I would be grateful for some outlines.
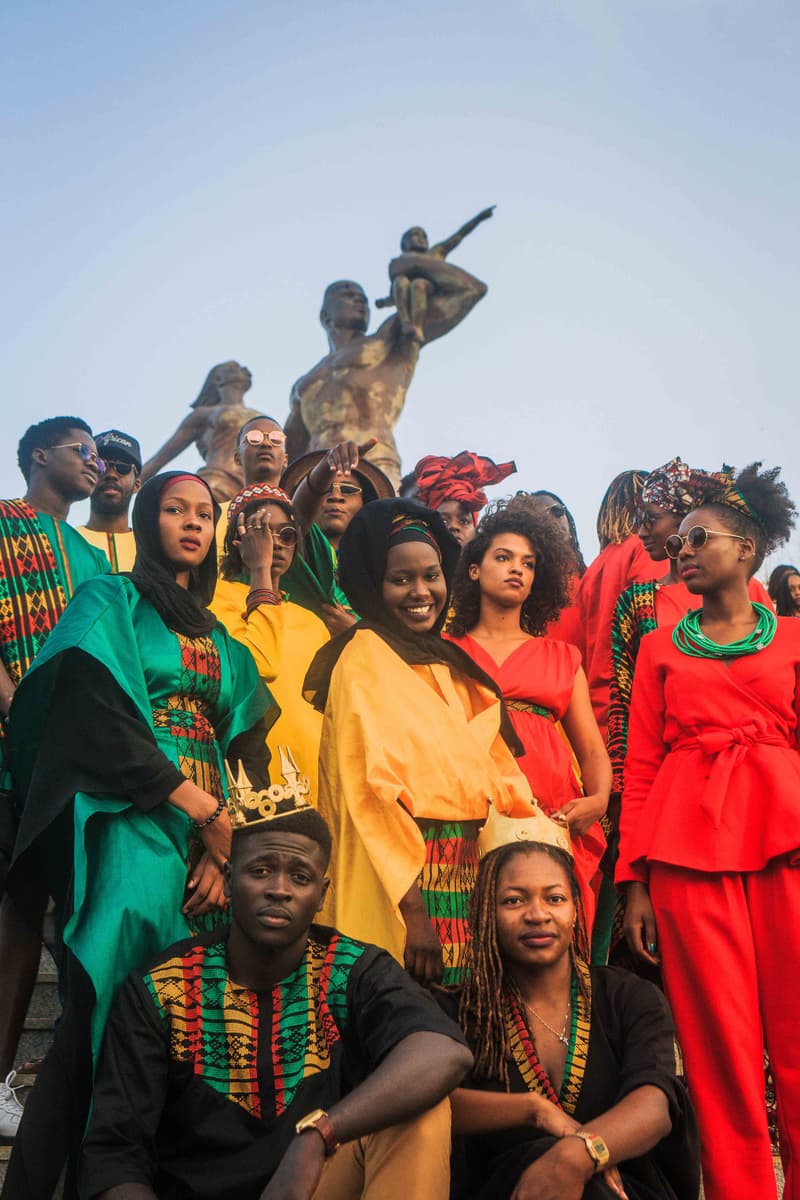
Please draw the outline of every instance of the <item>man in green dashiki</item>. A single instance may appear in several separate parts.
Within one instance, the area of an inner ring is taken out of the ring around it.
[[[80,417],[52,417],[28,428],[18,445],[18,462],[27,486],[24,498],[0,501],[0,895],[12,853],[16,826],[13,799],[13,785],[8,762],[7,717],[16,687],[58,620],[79,583],[111,569],[104,555],[89,545],[66,521],[71,504],[91,496],[103,470],[89,426]],[[4,968],[4,981],[0,1003],[0,1135],[13,1138],[22,1110],[9,1103],[13,1095],[4,1080],[11,1069],[32,984],[39,961],[39,939],[19,920],[7,896],[0,909],[0,959]]]
[[[410,1169],[415,1171],[415,1200],[447,1200],[449,1189],[449,1105],[441,1103],[471,1067],[460,1030],[385,952],[312,923],[325,895],[331,838],[325,821],[302,798],[274,801],[267,792],[252,793],[249,813],[234,824],[232,856],[225,875],[233,920],[228,932],[213,931],[176,944],[124,983],[109,1021],[95,1085],[93,1112],[84,1147],[81,1194],[89,1200],[275,1200],[289,1196],[296,1200],[407,1200]]]

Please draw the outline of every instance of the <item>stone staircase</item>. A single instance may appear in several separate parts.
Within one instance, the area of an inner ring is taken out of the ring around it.
[[[43,946],[36,983],[26,1019],[24,1030],[16,1058],[17,1063],[23,1063],[40,1058],[47,1052],[52,1041],[54,1024],[60,1012],[58,996],[57,974],[55,964],[48,950]],[[18,1072],[14,1084],[15,1088],[20,1085],[17,1095],[23,1104],[35,1080],[35,1075],[28,1075]],[[0,1149],[0,1188],[5,1178],[6,1168],[12,1146],[2,1145]]]

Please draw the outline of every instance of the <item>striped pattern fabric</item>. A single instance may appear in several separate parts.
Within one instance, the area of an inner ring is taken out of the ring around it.
[[[528,1090],[538,1092],[572,1116],[576,1108],[586,1070],[591,1026],[591,981],[588,967],[581,960],[576,960],[571,985],[571,1010],[572,1014],[569,1043],[561,1088],[558,1095],[539,1059],[530,1025],[526,1019],[523,1006],[517,996],[509,991],[505,998],[505,1016],[511,1056]]]
[[[66,607],[68,596],[60,576],[54,551],[34,509],[23,500],[0,501],[0,652],[4,666],[14,684],[18,684]]]
[[[310,939],[303,959],[295,972],[263,996],[235,984],[227,973],[225,939],[211,945],[198,944],[155,967],[143,980],[168,1033],[172,1062],[190,1064],[196,1077],[256,1118],[278,1117],[288,1109],[303,1079],[328,1069],[332,1048],[340,1038],[347,1019],[347,988],[350,972],[366,947],[336,933],[327,944]]]
[[[475,882],[478,863],[476,832],[460,824],[421,819],[418,823],[425,843],[426,857],[419,879],[419,884],[425,909],[435,928],[442,946],[444,963],[443,986],[449,986],[461,983],[464,956],[469,938],[468,919],[468,907]]]
[[[631,584],[621,595],[618,601],[612,626],[612,675],[610,689],[607,744],[613,772],[612,791],[619,793],[623,791],[625,757],[627,748],[630,707],[635,663],[642,637],[657,628],[656,609],[656,580]]]

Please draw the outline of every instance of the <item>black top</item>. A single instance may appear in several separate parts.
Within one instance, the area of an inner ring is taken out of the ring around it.
[[[227,972],[225,935],[218,930],[175,944],[147,969],[133,973],[122,987],[109,1020],[95,1086],[93,1111],[84,1148],[82,1195],[90,1198],[115,1185],[133,1181],[151,1186],[162,1200],[257,1200],[294,1135],[295,1122],[317,1107],[327,1109],[361,1082],[402,1039],[416,1032],[437,1032],[464,1043],[460,1030],[386,952],[350,939],[327,927],[312,926],[307,950],[297,970],[269,992],[255,993],[234,983]]]
[[[609,967],[592,967],[589,1041],[585,1069],[572,1116],[586,1126],[637,1088],[647,1085],[659,1087],[667,1097],[673,1131],[647,1154],[619,1165],[630,1200],[696,1200],[699,1190],[699,1148],[695,1118],[685,1087],[675,1074],[674,1024],[664,995],[653,985],[628,972]],[[464,1150],[472,1186],[469,1197],[484,1196],[497,1200],[510,1196],[521,1173],[553,1143],[532,1127],[464,1138]],[[515,1094],[529,1090],[513,1057],[509,1064],[509,1090]],[[472,1079],[463,1086],[487,1091],[505,1092],[503,1083]],[[440,994],[443,1009],[455,1015],[458,1002],[457,993]]]

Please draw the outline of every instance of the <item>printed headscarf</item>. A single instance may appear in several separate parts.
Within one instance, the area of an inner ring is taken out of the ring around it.
[[[378,635],[408,664],[442,663],[458,673],[473,678],[501,698],[497,684],[462,649],[439,635],[447,617],[447,601],[431,631],[419,634],[410,630],[388,609],[383,598],[383,583],[389,550],[393,542],[393,530],[399,540],[433,541],[438,550],[449,596],[460,553],[459,544],[449,532],[439,514],[413,500],[393,498],[374,501],[356,513],[343,536],[339,548],[339,582],[353,608],[362,618],[358,623],[336,636],[318,651],[305,678],[304,695],[319,711],[324,711],[332,673],[342,652],[352,637],[367,629]],[[503,706],[500,731],[514,753],[521,754],[522,748]]]
[[[227,519],[229,524],[241,509],[255,500],[262,500],[266,503],[272,501],[285,505],[292,509],[292,500],[284,490],[265,483],[254,483],[241,490],[230,502],[227,513]]]
[[[706,503],[716,503],[740,512],[758,522],[758,518],[741,492],[737,488],[734,468],[724,464],[720,472],[710,472],[690,467],[678,456],[650,473],[642,490],[642,503],[651,503],[678,515],[683,515]]]
[[[128,574],[140,593],[151,602],[169,629],[190,638],[209,635],[218,621],[207,607],[213,597],[217,578],[216,544],[213,537],[207,555],[197,570],[191,571],[188,589],[176,583],[175,569],[165,556],[159,533],[160,498],[165,487],[183,478],[198,482],[206,489],[212,502],[215,527],[220,515],[220,507],[204,480],[198,476],[187,472],[173,471],[157,475],[146,482],[136,497],[132,517],[132,526],[136,547],[136,556],[133,568]]]
[[[497,464],[489,458],[463,450],[453,458],[429,455],[424,457],[417,463],[413,473],[417,481],[418,499],[430,509],[438,509],[445,501],[456,501],[464,505],[474,516],[488,503],[483,487],[501,482],[517,470],[514,462]]]

